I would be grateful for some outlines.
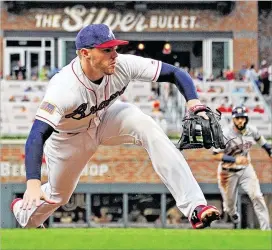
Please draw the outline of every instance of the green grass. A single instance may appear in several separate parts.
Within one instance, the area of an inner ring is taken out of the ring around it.
[[[0,249],[33,249],[37,250],[44,249],[92,249],[100,250],[104,249],[141,250],[152,250],[203,249],[226,249],[230,250],[247,249],[271,249],[271,231],[249,230],[224,230],[220,229],[200,230],[157,229],[92,229],[38,229],[4,229],[0,230],[1,236],[1,242]]]

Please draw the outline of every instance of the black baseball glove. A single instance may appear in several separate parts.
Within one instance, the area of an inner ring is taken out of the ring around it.
[[[209,108],[204,105],[196,105],[188,110],[186,115],[183,120],[183,132],[177,146],[179,150],[187,149],[202,148],[210,149],[211,147],[223,149],[226,147],[224,142],[224,138],[222,130],[219,121],[221,118],[221,113],[218,109],[216,114]],[[198,115],[199,112],[205,112],[209,119],[209,120],[204,119],[202,116]]]

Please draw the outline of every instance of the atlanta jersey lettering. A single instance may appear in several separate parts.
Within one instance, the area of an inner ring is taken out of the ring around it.
[[[158,80],[161,68],[161,61],[130,55],[119,54],[117,58],[115,73],[112,75],[105,75],[100,85],[95,84],[88,79],[83,72],[81,67],[79,57],[75,58],[70,64],[66,66],[50,80],[45,96],[36,114],[36,119],[46,122],[59,132],[70,133],[76,133],[86,131],[87,129],[97,127],[100,122],[100,118],[108,107],[113,104],[124,91],[131,80],[137,80],[149,82]]]

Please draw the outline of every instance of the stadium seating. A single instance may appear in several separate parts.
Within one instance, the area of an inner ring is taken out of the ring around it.
[[[261,133],[268,137],[271,136],[271,111],[256,86],[250,82],[222,81],[206,82],[194,80],[201,101],[214,110],[221,107],[222,115],[222,120],[221,122],[223,126],[227,124],[231,121],[231,107],[244,104],[248,108],[250,117],[250,122],[254,125],[258,127]],[[11,81],[1,80],[1,135],[27,135],[32,125],[37,108],[45,93],[47,82],[29,81]],[[127,88],[125,92],[120,98],[122,101],[134,103],[137,106],[145,113],[152,116],[153,112],[153,105],[156,100],[160,102],[160,108],[162,111],[162,116],[164,129],[168,134],[176,133],[180,133],[182,126],[182,121],[185,111],[185,99],[178,92],[177,88],[174,87],[171,95],[165,95],[165,84],[159,84],[161,95],[153,92],[150,83],[134,81]],[[259,113],[253,112],[254,107],[258,104],[263,108],[263,113]]]

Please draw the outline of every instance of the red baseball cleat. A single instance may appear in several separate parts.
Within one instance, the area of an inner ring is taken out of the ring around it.
[[[216,207],[212,206],[200,205],[195,208],[191,217],[191,219],[190,221],[194,229],[202,229],[206,227],[210,226],[211,222],[215,220],[219,220],[220,218],[220,213],[218,209]]]

